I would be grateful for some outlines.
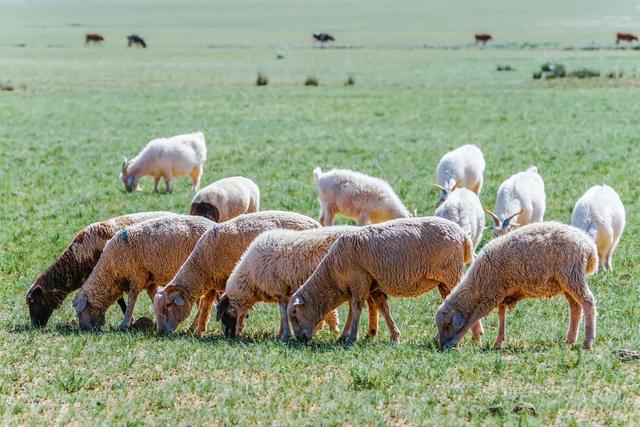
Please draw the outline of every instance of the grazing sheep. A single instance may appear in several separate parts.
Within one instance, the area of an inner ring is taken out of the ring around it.
[[[450,220],[458,224],[470,237],[473,243],[474,251],[480,243],[484,226],[485,217],[482,205],[477,195],[473,192],[465,188],[454,188],[447,198],[437,209],[434,215],[440,217]]]
[[[216,224],[202,236],[184,264],[166,286],[159,289],[154,299],[154,306],[158,333],[172,333],[190,315],[192,304],[199,301],[198,311],[191,327],[201,336],[205,333],[213,300],[225,290],[226,281],[244,252],[254,239],[262,232],[279,228],[297,230],[319,228],[321,224],[306,216],[292,212],[274,211],[264,211],[241,215],[223,223]]]
[[[496,204],[496,214],[485,208],[496,224],[492,228],[495,236],[501,236],[520,226],[543,221],[546,204],[546,199],[543,178],[539,175],[536,166],[531,166],[525,171],[514,174],[500,185],[497,193]]]
[[[190,214],[203,216],[215,222],[224,222],[241,214],[257,212],[259,209],[260,195],[260,191],[258,187],[252,180],[239,176],[234,177],[223,178],[205,187],[196,193],[191,204]]]
[[[350,301],[350,309],[343,333],[344,340],[348,345],[357,339],[359,319],[364,302],[371,295],[390,329],[392,343],[397,341],[401,334],[392,318],[386,299],[387,295],[401,297],[415,297],[437,287],[443,299],[462,278],[464,264],[472,261],[472,243],[467,234],[454,222],[436,217],[427,217],[394,220],[381,224],[371,225],[343,235],[332,245],[328,253],[311,276],[292,296],[288,308],[288,315],[296,337],[303,340],[311,339],[317,325],[329,312],[345,301]]]
[[[136,157],[129,161],[125,157],[120,177],[124,184],[127,191],[139,190],[139,180],[144,176],[152,176],[154,180],[154,192],[158,192],[158,184],[161,178],[165,181],[165,192],[172,192],[171,181],[173,177],[191,176],[193,191],[198,191],[206,157],[206,148],[204,135],[201,131],[190,134],[179,135],[168,138],[162,138],[151,140]]]
[[[245,316],[257,302],[279,303],[280,327],[279,337],[286,341],[290,335],[287,308],[291,294],[311,275],[336,239],[343,234],[358,228],[349,226],[336,226],[301,231],[273,230],[262,233],[252,242],[228,278],[225,292],[218,303],[216,319],[221,322],[223,333],[229,337],[239,335],[243,328]],[[337,311],[333,309],[325,319],[331,329],[337,332]]]
[[[121,228],[153,218],[169,215],[169,212],[146,212],[119,216],[109,220],[91,224],[79,231],[72,242],[65,250],[35,281],[28,290],[25,299],[29,309],[31,321],[34,326],[45,327],[54,310],[59,309],[67,295],[79,288],[88,277],[98,261],[106,243]],[[124,301],[121,297],[118,301],[124,313],[126,307]]]
[[[439,345],[447,348],[455,345],[464,335],[469,327],[490,313],[498,305],[500,325],[495,347],[500,348],[505,338],[505,313],[507,307],[513,308],[522,298],[549,298],[562,293],[569,301],[570,319],[566,342],[573,345],[576,341],[581,317],[581,307],[585,316],[585,348],[592,348],[596,334],[596,309],[595,300],[586,282],[586,277],[598,269],[598,256],[596,247],[589,237],[575,228],[564,224],[548,222],[532,224],[518,229],[487,244],[473,263],[462,281],[447,298],[438,310],[436,317]]]
[[[81,329],[100,329],[104,324],[106,311],[124,291],[128,293],[128,306],[118,330],[125,330],[131,327],[133,320],[133,312],[139,292],[146,290],[152,300],[157,286],[167,282],[172,278],[189,255],[202,234],[215,223],[203,217],[174,214],[133,225],[120,230],[106,245],[102,255],[93,271],[76,295],[73,302]]]
[[[625,208],[617,192],[612,188],[606,185],[592,187],[577,201],[573,211],[571,224],[587,233],[597,245],[600,269],[613,270],[612,255],[618,244],[625,225]]]
[[[322,225],[331,226],[337,213],[355,219],[358,225],[365,225],[371,223],[376,223],[398,218],[406,218],[410,216],[409,212],[402,203],[389,184],[384,180],[349,170],[334,170],[323,173],[320,167],[316,167],[313,172],[314,178],[319,191],[318,199],[321,204],[319,221]]]
[[[441,190],[441,194],[436,206],[438,206],[443,203],[459,182],[457,186],[467,188],[479,196],[483,183],[483,175],[485,167],[485,162],[482,151],[475,145],[467,144],[445,154],[441,159],[436,169],[437,183],[435,186]]]

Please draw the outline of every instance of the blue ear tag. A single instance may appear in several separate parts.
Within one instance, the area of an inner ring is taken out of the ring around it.
[[[502,228],[505,228],[509,226],[510,219],[505,219],[502,224]]]
[[[124,243],[128,245],[129,243],[129,238],[128,231],[125,229],[124,229],[120,232],[120,236]]]

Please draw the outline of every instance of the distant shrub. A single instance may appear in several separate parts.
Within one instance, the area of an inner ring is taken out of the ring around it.
[[[313,76],[308,76],[305,81],[304,84],[306,86],[318,86],[319,84],[319,82],[317,78]]]
[[[497,71],[515,71],[515,68],[514,68],[509,65],[498,65],[497,67]]]
[[[275,56],[277,57],[275,58],[280,60],[285,58],[283,54],[278,54]]]
[[[540,71],[536,72],[534,72],[533,75],[533,79],[541,79],[542,75],[542,72]]]
[[[598,71],[586,68],[582,68],[570,72],[568,75],[571,77],[581,78],[591,78],[598,77],[600,76],[600,72]]]
[[[353,76],[349,75],[347,79],[344,84],[346,86],[351,86],[355,85],[355,78],[354,80]]]
[[[256,85],[259,86],[264,86],[268,85],[268,79],[264,74],[260,73],[259,72],[256,81]]]
[[[14,91],[15,89],[13,85],[9,82],[5,81],[0,81],[0,91]]]

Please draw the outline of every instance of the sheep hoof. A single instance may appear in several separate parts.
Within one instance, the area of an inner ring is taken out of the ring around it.
[[[120,332],[125,332],[130,329],[130,324],[124,322],[120,324],[117,329]]]
[[[588,340],[590,341],[585,341],[584,345],[584,349],[587,350],[592,350],[593,346],[593,340]]]
[[[398,344],[400,336],[399,335],[397,336],[391,336],[390,339],[390,343],[394,345]]]
[[[494,349],[496,350],[500,350],[502,346],[502,341],[496,341],[494,345]]]
[[[372,329],[368,331],[366,338],[369,339],[374,339],[377,334],[377,329]]]

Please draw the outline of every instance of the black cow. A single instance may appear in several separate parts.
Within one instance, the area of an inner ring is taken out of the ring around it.
[[[335,41],[335,38],[329,34],[325,33],[313,33],[313,38],[317,41],[324,44],[325,43],[329,41]]]
[[[143,38],[138,35],[133,34],[135,35],[130,35],[127,37],[128,43],[129,48],[133,45],[138,45],[144,48],[148,47],[147,46]]]

